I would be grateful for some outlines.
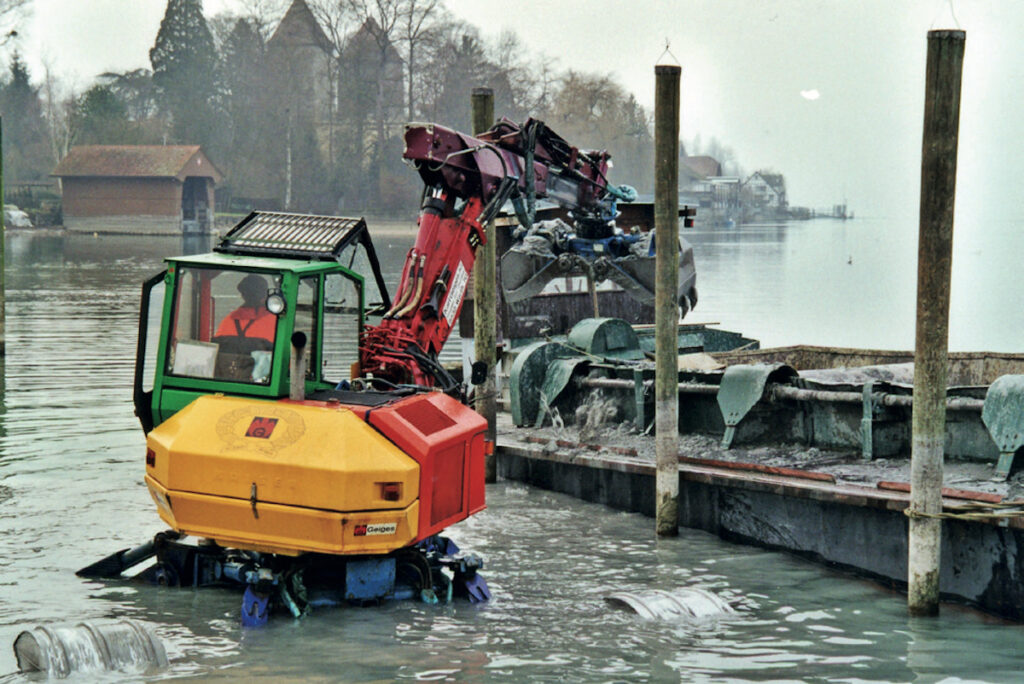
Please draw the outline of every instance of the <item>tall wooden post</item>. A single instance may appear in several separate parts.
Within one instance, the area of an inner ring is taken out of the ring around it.
[[[655,308],[656,346],[655,392],[656,430],[656,531],[659,536],[674,536],[678,534],[678,328],[679,312],[677,299],[679,247],[678,200],[678,151],[680,108],[680,66],[656,65],[655,122],[655,223],[656,275]]]
[[[913,514],[940,514],[948,364],[948,332],[954,208],[961,81],[965,40],[964,31],[939,30],[928,33],[920,208],[916,340],[912,421],[911,496],[908,547],[908,611],[915,615],[937,615],[939,608],[941,520]]]
[[[5,242],[6,238],[5,223],[5,215],[2,209],[4,196],[3,173],[3,143],[2,116],[0,116],[0,359],[5,358],[6,336],[6,313],[5,309],[6,293],[5,287],[6,255]]]
[[[485,242],[477,251],[474,273],[474,323],[475,357],[477,361],[487,363],[487,376],[485,382],[477,387],[475,409],[488,420],[486,439],[493,445],[496,439],[496,416],[497,412],[496,381],[497,350],[496,239],[494,224],[491,222],[484,226]],[[472,117],[474,134],[480,134],[490,129],[494,122],[493,90],[489,88],[479,87],[472,90]],[[496,481],[496,466],[494,454],[492,449],[486,456],[485,467],[485,481],[491,483]]]

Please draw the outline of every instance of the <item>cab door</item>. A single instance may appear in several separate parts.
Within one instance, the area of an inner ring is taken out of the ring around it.
[[[153,400],[158,349],[166,288],[166,270],[154,275],[143,283],[140,307],[139,326],[133,392],[135,412],[146,435],[154,427]]]

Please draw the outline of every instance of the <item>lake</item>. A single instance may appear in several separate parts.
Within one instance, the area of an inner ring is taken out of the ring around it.
[[[396,679],[454,681],[1018,681],[1024,642],[1023,628],[948,604],[939,620],[909,619],[902,595],[780,553],[729,544],[704,533],[684,530],[678,539],[655,541],[653,521],[507,481],[488,488],[488,510],[448,530],[463,549],[483,555],[494,601],[482,606],[395,602],[378,608],[322,610],[299,622],[280,617],[261,630],[242,630],[238,621],[240,594],[229,591],[177,589],[83,581],[73,571],[121,548],[139,544],[163,528],[143,483],[144,439],[130,403],[140,282],[160,268],[162,256],[201,248],[170,239],[15,234],[7,236],[7,353],[0,418],[0,681],[21,681],[9,646],[19,631],[37,625],[129,616],[152,624],[167,646],[172,666],[151,677],[275,681],[391,681]],[[805,343],[909,349],[913,347],[916,227],[860,218],[850,222],[823,221],[684,233],[694,243],[701,299],[692,321],[714,321],[771,345]],[[962,230],[955,259],[951,347],[966,350],[1024,351],[1021,292],[1012,285],[1023,232],[1009,223],[980,238]],[[734,617],[703,623],[645,621],[607,606],[602,598],[613,591],[701,587],[717,592],[738,606]],[[412,235],[392,230],[378,240],[389,282],[394,282]],[[124,676],[92,673],[74,681],[120,681]]]

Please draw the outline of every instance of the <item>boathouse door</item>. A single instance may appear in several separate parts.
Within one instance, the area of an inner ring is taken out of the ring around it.
[[[210,229],[210,213],[208,204],[207,177],[196,177],[192,176],[185,179],[182,190],[182,229],[185,234],[207,234]]]

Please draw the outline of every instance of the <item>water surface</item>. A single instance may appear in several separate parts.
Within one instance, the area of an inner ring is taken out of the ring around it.
[[[916,303],[918,226],[915,219],[858,218],[849,222],[825,219],[774,225],[744,225],[732,230],[683,230],[683,235],[693,244],[698,274],[699,305],[688,321],[715,321],[762,342],[762,346],[808,344],[903,350],[914,349]],[[1024,352],[1024,289],[1016,285],[1020,258],[1024,251],[1024,220],[964,224],[955,226],[951,292],[949,344],[953,351]]]
[[[10,646],[19,630],[38,624],[131,617],[153,624],[167,645],[172,667],[153,678],[256,679],[267,681],[390,681],[395,679],[477,681],[1018,681],[1024,630],[955,606],[944,606],[942,620],[908,620],[902,596],[783,554],[729,544],[703,533],[684,530],[678,539],[655,542],[652,521],[510,482],[489,487],[487,511],[449,530],[461,547],[482,554],[495,600],[486,606],[392,603],[377,609],[322,610],[302,621],[275,619],[267,629],[243,631],[238,624],[239,593],[217,590],[166,590],[123,583],[85,582],[73,571],[116,550],[143,542],[162,528],[142,481],[145,442],[131,409],[131,382],[140,283],[159,269],[162,256],[184,249],[175,240],[46,236],[9,236],[7,355],[0,436],[0,678],[16,669]],[[895,313],[906,309],[906,274],[896,267],[907,248],[898,239],[876,244],[891,229],[858,220],[846,224],[817,222],[785,227],[744,227],[729,233],[687,233],[695,243],[701,290],[700,316],[778,344],[806,341],[853,345],[866,338],[865,321],[873,321],[883,340],[870,346],[909,348]],[[646,622],[607,607],[601,598],[612,591],[706,587],[737,603],[733,618],[701,624]],[[980,321],[962,340],[980,336],[993,348],[1019,351],[1020,323],[1012,287],[1001,295],[1004,312],[997,321],[985,315],[987,299],[971,308]],[[411,241],[392,236],[384,264],[391,283]],[[855,275],[873,253],[878,268],[865,268],[875,289],[847,291],[866,279]],[[999,277],[979,267],[967,282],[978,290]]]

